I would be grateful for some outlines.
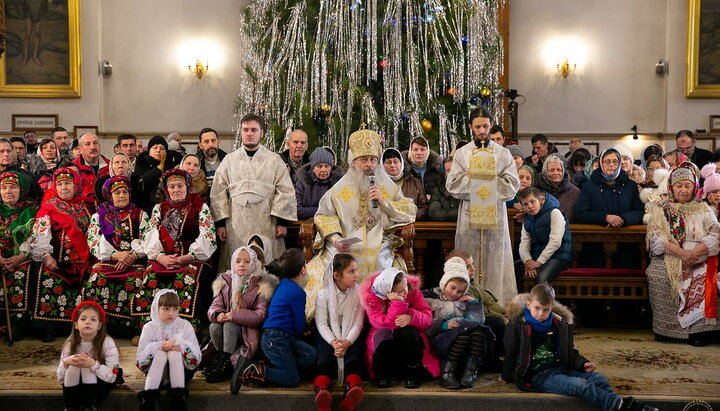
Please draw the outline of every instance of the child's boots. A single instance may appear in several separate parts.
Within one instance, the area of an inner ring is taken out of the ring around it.
[[[314,400],[314,402],[318,411],[330,411],[332,407],[332,396],[330,392],[330,387],[331,381],[329,377],[325,375],[318,375],[314,381],[314,389],[316,394]]]
[[[153,390],[144,390],[139,392],[137,396],[139,401],[139,411],[155,411],[155,400],[159,397],[159,392],[158,388]]]
[[[441,376],[441,386],[448,389],[460,389],[460,384],[455,375],[457,367],[457,361],[452,361],[447,359],[442,361]]]
[[[81,404],[81,394],[80,392],[81,388],[78,384],[78,386],[70,387],[63,386],[63,391],[64,411],[79,411]]]
[[[482,365],[482,357],[473,355],[469,355],[467,359],[464,372],[459,382],[460,387],[465,388],[472,388],[477,379],[479,369]]]
[[[231,354],[224,352],[219,352],[210,369],[205,373],[206,377],[206,382],[211,383],[216,383],[226,381],[233,375],[234,369],[231,360],[230,361]]]
[[[184,388],[171,388],[169,391],[169,395],[171,403],[171,407],[173,411],[187,411],[187,398],[189,393],[188,389],[183,387]]]
[[[357,374],[349,374],[345,380],[345,386],[343,398],[340,403],[340,407],[341,411],[353,411],[362,401],[364,396],[364,392],[362,388],[362,378]]]

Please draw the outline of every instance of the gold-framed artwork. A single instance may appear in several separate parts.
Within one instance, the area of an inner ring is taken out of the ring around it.
[[[720,98],[720,66],[717,62],[717,51],[720,47],[720,38],[710,35],[710,28],[720,25],[720,0],[688,0],[688,27],[687,50],[686,83],[686,97],[693,98]]]
[[[75,125],[73,129],[73,135],[76,139],[86,133],[92,133],[97,135],[98,131],[98,126],[79,126]]]
[[[40,1],[5,0],[0,3],[3,8],[5,19],[6,50],[0,59],[0,97],[63,98],[81,98],[81,62],[79,0]]]
[[[712,133],[720,133],[720,115],[713,115],[709,116],[710,121],[709,126],[709,132]]]

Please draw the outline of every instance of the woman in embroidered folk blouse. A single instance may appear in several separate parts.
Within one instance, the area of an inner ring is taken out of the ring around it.
[[[143,247],[150,261],[143,277],[142,289],[132,302],[132,315],[148,316],[155,291],[166,287],[176,290],[181,300],[180,316],[200,319],[194,314],[206,312],[212,300],[210,268],[207,262],[217,247],[214,223],[208,207],[198,195],[190,194],[192,187],[192,179],[186,171],[179,169],[172,169],[164,173],[161,182],[168,200],[154,206],[150,220],[150,227],[142,237]]]
[[[53,174],[53,187],[48,190],[36,218],[30,243],[31,250],[30,254],[34,261],[43,262],[40,270],[33,312],[34,318],[45,320],[71,321],[71,313],[81,298],[82,281],[86,277],[94,259],[87,244],[87,232],[91,215],[88,210],[89,201],[80,195],[82,185],[79,173],[68,167],[55,170]]]
[[[103,308],[109,317],[109,325],[136,326],[137,318],[131,316],[130,301],[140,289],[143,274],[147,266],[146,255],[142,245],[141,237],[149,228],[149,218],[145,212],[130,202],[132,189],[128,178],[120,175],[107,179],[102,188],[102,196],[106,201],[99,206],[98,211],[92,216],[88,233],[88,244],[93,255],[99,260],[91,269],[90,276],[83,289],[84,299],[97,301]]]
[[[31,262],[28,258],[30,250],[28,239],[38,210],[38,205],[34,200],[25,198],[29,185],[27,179],[20,173],[9,171],[0,175],[0,193],[2,200],[0,204],[0,269],[6,273],[7,290],[10,297],[9,302],[10,311],[21,316],[28,312],[28,281],[30,277],[30,268]],[[0,309],[4,309],[4,294],[0,298]]]
[[[698,188],[698,178],[688,163],[683,163],[670,174],[668,185],[670,198],[653,207],[647,231],[647,241],[652,259],[647,271],[650,299],[653,315],[653,329],[657,340],[662,341],[672,338],[688,341],[691,345],[702,346],[708,343],[709,333],[720,330],[717,320],[718,302],[717,294],[718,286],[718,253],[720,249],[720,225],[707,204],[695,198]]]

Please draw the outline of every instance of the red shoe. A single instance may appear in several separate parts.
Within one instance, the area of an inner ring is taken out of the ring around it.
[[[358,374],[352,374],[346,377],[345,393],[340,403],[340,409],[343,411],[351,411],[361,404],[364,396],[364,392],[362,388],[362,380]]]
[[[331,382],[330,378],[321,374],[320,376],[317,376],[314,382],[314,386],[316,394],[314,400],[316,406],[318,411],[331,411],[332,407],[332,395],[329,390],[329,386]]]

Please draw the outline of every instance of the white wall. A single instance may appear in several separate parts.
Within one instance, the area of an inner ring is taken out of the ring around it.
[[[509,85],[527,97],[527,102],[520,107],[520,133],[630,133],[629,128],[636,123],[640,133],[675,132],[680,129],[708,129],[709,114],[720,114],[720,101],[716,99],[686,99],[684,94],[687,24],[687,2],[675,0],[582,0],[511,0],[510,27]],[[554,68],[543,61],[545,45],[555,38],[576,37],[586,48],[586,60],[567,78],[562,78]],[[667,59],[670,64],[669,76],[657,76],[653,65],[660,59]]]
[[[102,0],[102,58],[110,61],[114,67],[112,76],[103,79],[103,132],[156,132],[175,131],[195,133],[204,127],[212,127],[221,132],[230,132],[232,127],[234,102],[243,70],[236,63],[241,45],[239,23],[243,1],[155,0],[151,3],[144,0]],[[221,60],[210,61],[209,73],[200,80],[195,77],[178,61],[177,51],[184,41],[201,38],[214,42],[222,52]]]

